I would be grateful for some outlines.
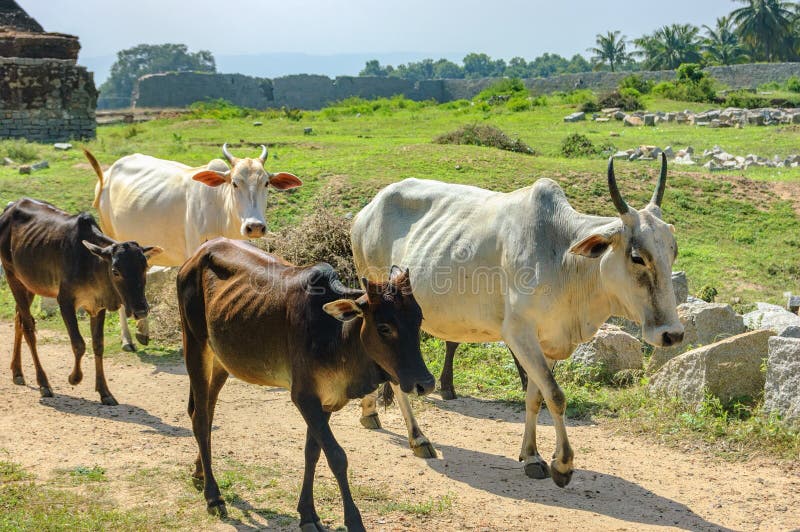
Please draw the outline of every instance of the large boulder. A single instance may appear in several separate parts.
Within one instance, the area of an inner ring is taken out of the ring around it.
[[[604,324],[590,341],[577,347],[572,356],[573,360],[588,365],[602,365],[605,370],[611,374],[630,369],[641,369],[643,365],[641,343],[633,336],[615,326]]]
[[[688,282],[685,271],[672,272],[673,293],[674,292],[677,304],[679,305],[687,302],[688,294],[689,296]]]
[[[800,422],[800,338],[788,338],[776,336],[769,338],[766,380],[764,392],[764,411],[779,413],[783,419]]]
[[[800,316],[797,315],[777,305],[760,302],[756,304],[756,310],[745,314],[743,317],[745,325],[749,328],[754,329],[761,328],[774,330],[779,336],[788,328],[792,326],[800,326]]]
[[[648,372],[655,372],[669,360],[686,351],[698,346],[710,344],[721,339],[737,335],[743,333],[746,329],[741,316],[737,315],[730,305],[718,303],[708,303],[701,300],[693,299],[689,302],[680,304],[677,309],[679,318],[685,329],[683,342],[675,346],[654,348],[648,367]]]
[[[649,386],[651,393],[669,397],[677,397],[683,401],[692,404],[698,404],[703,401],[705,393],[709,392],[725,403],[741,397],[754,397],[760,394],[764,388],[765,378],[761,371],[762,359],[767,356],[769,338],[775,334],[770,330],[757,330],[731,337],[687,352],[668,361],[658,372],[651,376]]]
[[[146,295],[150,308],[150,336],[160,342],[166,344],[175,344],[181,342],[181,332],[179,311],[178,307],[176,281],[179,268],[175,267],[168,267],[154,266],[149,269],[147,274]]]

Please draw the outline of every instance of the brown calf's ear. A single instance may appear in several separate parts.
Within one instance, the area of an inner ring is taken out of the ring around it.
[[[340,321],[345,322],[355,319],[357,317],[363,316],[363,312],[356,302],[354,300],[346,299],[341,299],[325,304],[322,308],[326,313]]]
[[[161,253],[164,251],[162,247],[156,246],[148,246],[150,247],[145,247],[143,248],[143,252],[145,256],[148,260],[152,257]]]
[[[216,187],[230,181],[230,172],[224,172],[226,173],[208,170],[204,170],[192,176],[192,180],[198,181],[210,187]]]
[[[109,246],[105,248],[91,243],[85,240],[82,240],[82,243],[90,252],[99,257],[105,259],[109,258],[111,254]]]
[[[590,258],[597,258],[603,255],[610,245],[611,241],[608,237],[598,234],[594,234],[585,238],[570,248],[570,253]]]
[[[279,190],[284,190],[298,187],[302,185],[302,181],[293,174],[284,172],[279,172],[275,174],[269,174],[269,184]]]

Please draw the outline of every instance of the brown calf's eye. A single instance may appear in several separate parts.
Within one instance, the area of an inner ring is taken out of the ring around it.
[[[112,268],[112,273],[115,277],[119,277],[121,276],[120,272],[116,268]]]
[[[377,327],[378,332],[382,335],[384,336],[388,336],[392,334],[392,328],[385,324],[379,324]]]

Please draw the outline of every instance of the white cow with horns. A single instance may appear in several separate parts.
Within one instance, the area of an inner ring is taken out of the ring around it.
[[[236,239],[259,238],[267,231],[264,216],[268,186],[282,190],[299,187],[303,183],[293,174],[282,172],[271,174],[263,168],[269,153],[264,145],[259,158],[237,158],[232,155],[224,143],[222,152],[228,164],[217,158],[198,168],[141,154],[135,154],[121,158],[105,173],[96,159],[87,149],[83,151],[98,176],[93,207],[98,209],[101,228],[110,238],[143,242],[157,242],[164,251],[152,260],[152,264],[164,266],[181,266],[205,241],[218,237]],[[121,313],[123,350],[135,350],[125,318]],[[137,325],[137,339],[144,344],[148,343],[147,323],[141,320]]]
[[[360,275],[378,281],[393,263],[409,269],[414,294],[423,312],[423,329],[436,337],[455,342],[505,341],[528,375],[525,430],[519,458],[527,475],[533,478],[551,477],[560,488],[571,482],[574,458],[565,427],[565,395],[554,379],[552,369],[555,361],[568,358],[578,344],[589,340],[610,315],[623,316],[641,323],[644,340],[657,347],[681,343],[684,331],[677,314],[670,272],[677,253],[673,226],[662,221],[661,203],[666,183],[666,158],[662,158],[661,175],[649,205],[638,211],[628,206],[618,190],[611,159],[608,165],[608,188],[619,217],[583,215],[572,208],[559,185],[550,179],[539,179],[534,185],[509,193],[492,192],[475,187],[411,178],[384,188],[356,217],[351,234],[356,267]],[[542,399],[546,402],[556,429],[556,451],[549,467],[536,448],[536,425]],[[407,422],[411,447],[418,456],[434,457],[435,451],[414,420],[407,397],[396,387],[394,391]],[[374,395],[362,401],[364,426],[378,425]]]

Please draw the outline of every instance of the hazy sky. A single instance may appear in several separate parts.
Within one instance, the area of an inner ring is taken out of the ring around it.
[[[55,31],[79,35],[84,58],[113,55],[119,50],[141,43],[181,42],[193,49],[209,49],[216,55],[251,53],[298,52],[313,54],[413,52],[436,54],[471,52],[484,52],[496,58],[524,57],[530,59],[545,52],[554,52],[566,56],[585,52],[594,42],[596,34],[610,30],[619,30],[632,39],[661,26],[675,22],[713,25],[715,19],[738,6],[731,0],[675,0],[665,1],[599,0],[462,0],[458,1],[408,0],[401,2],[381,0],[192,0],[17,0],[48,31]]]

